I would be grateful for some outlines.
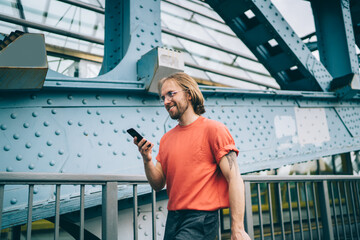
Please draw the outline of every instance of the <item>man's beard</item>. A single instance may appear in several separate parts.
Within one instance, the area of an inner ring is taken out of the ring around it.
[[[185,104],[176,104],[175,106],[177,109],[177,111],[173,114],[172,115],[170,111],[169,113],[170,117],[174,120],[177,120],[181,118],[181,117],[188,108],[189,106],[189,102],[184,100]]]

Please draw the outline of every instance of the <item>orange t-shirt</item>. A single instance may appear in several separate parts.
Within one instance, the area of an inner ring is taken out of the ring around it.
[[[166,179],[167,191],[169,199],[168,206],[168,210],[182,210],[186,209],[211,211],[222,208],[229,207],[229,203],[228,184],[218,165],[222,157],[232,150],[238,154],[234,141],[229,131],[224,124],[200,116],[196,121],[186,126],[182,126],[178,125],[163,136],[160,142],[160,147],[159,152],[156,158],[161,164]]]

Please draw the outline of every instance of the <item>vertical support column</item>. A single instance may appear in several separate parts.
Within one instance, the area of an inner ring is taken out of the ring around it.
[[[320,59],[329,72],[334,78],[331,83],[330,90],[336,90],[341,96],[349,98],[355,95],[360,88],[359,79],[359,65],[358,58],[356,53],[355,40],[351,18],[349,0],[329,0],[325,1],[319,0],[313,0],[311,4],[315,21],[316,31],[318,42],[318,47],[320,55]]]
[[[320,205],[321,217],[323,229],[323,235],[324,239],[330,240],[334,240],[333,228],[332,223],[330,207],[329,195],[328,188],[328,183],[327,181],[323,181],[319,183],[318,182],[319,190],[319,199]]]
[[[107,182],[102,188],[102,239],[118,239],[118,211],[117,186],[117,182]]]
[[[253,217],[252,210],[251,195],[251,191],[250,182],[246,181],[244,181],[245,197],[245,225],[246,231],[252,240],[253,239],[254,239]]]
[[[114,1],[106,0],[105,17],[105,34],[104,55],[102,68],[100,72],[105,73],[113,69],[121,60],[124,56],[129,46],[131,36],[130,35],[130,23],[135,20],[130,19],[130,0],[122,0]]]

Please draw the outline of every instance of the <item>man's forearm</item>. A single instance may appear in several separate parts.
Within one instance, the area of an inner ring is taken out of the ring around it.
[[[229,180],[229,195],[231,214],[231,226],[232,232],[243,231],[244,229],[244,215],[245,207],[244,186],[243,181],[240,175],[236,176],[235,176]]]
[[[147,161],[149,162],[144,162],[144,167],[146,176],[151,186],[155,191],[159,191],[163,188],[165,184],[164,182],[164,178],[161,172],[157,169],[156,168],[152,162],[153,161]]]

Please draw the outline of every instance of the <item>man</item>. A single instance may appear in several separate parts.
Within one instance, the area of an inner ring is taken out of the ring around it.
[[[146,176],[153,189],[160,191],[166,184],[169,199],[168,206],[168,214],[164,240],[177,239],[189,240],[194,239],[207,239],[211,240],[219,238],[218,233],[218,209],[231,207],[231,239],[250,239],[244,229],[244,185],[238,167],[236,158],[238,153],[233,139],[225,125],[216,121],[205,118],[200,115],[205,112],[203,95],[194,79],[184,73],[176,73],[159,81],[159,93],[166,109],[172,119],[178,120],[178,125],[163,136],[161,140],[156,165],[152,161],[152,149],[154,145],[150,142],[143,139],[139,142],[134,137],[134,142],[138,147],[143,159]]]

